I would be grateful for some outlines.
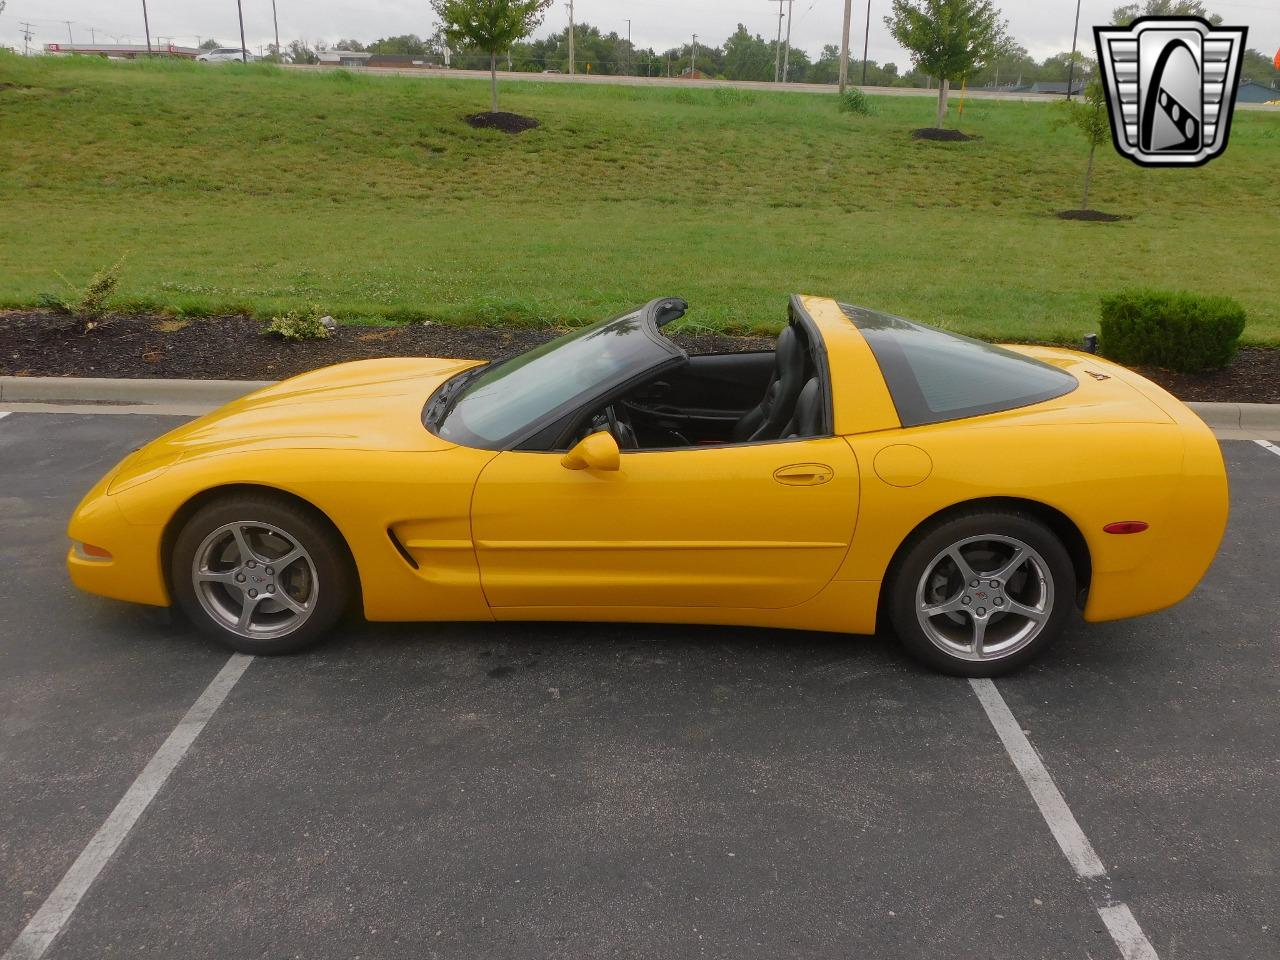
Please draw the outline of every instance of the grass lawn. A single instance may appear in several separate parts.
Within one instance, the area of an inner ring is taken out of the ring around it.
[[[414,319],[493,324],[563,324],[589,320],[658,295],[681,294],[693,304],[686,324],[732,329],[776,328],[792,291],[821,293],[993,339],[1073,340],[1095,328],[1099,294],[1133,284],[1231,294],[1250,312],[1245,341],[1280,346],[1280,292],[1274,260],[1280,245],[1280,114],[1240,111],[1225,156],[1197,170],[1144,170],[1101,147],[1092,196],[1098,208],[1134,217],[1114,225],[1058,221],[1054,211],[1077,207],[1087,150],[1076,131],[1058,128],[1053,104],[970,102],[958,126],[982,139],[962,145],[912,141],[908,132],[931,121],[930,98],[876,97],[870,118],[840,114],[834,97],[742,91],[527,83],[502,84],[502,108],[540,118],[543,126],[517,137],[467,126],[461,116],[487,107],[485,81],[373,77],[164,62],[130,64],[0,55],[0,306],[27,306],[60,287],[59,272],[79,283],[125,254],[118,300],[123,307],[195,315],[243,310],[263,316],[309,302],[348,320]]]

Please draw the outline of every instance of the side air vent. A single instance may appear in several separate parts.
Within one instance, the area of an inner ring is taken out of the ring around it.
[[[399,540],[392,529],[388,527],[387,532],[389,540],[406,563],[414,569],[419,569],[418,563]]]

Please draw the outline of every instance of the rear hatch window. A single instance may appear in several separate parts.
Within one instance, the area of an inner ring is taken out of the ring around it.
[[[914,426],[943,422],[1023,407],[1062,396],[1076,389],[1079,383],[1073,375],[1034,358],[953,333],[842,303],[841,310],[862,333],[878,362],[903,426]]]

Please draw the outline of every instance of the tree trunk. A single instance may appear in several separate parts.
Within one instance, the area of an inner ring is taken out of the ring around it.
[[[1082,209],[1089,210],[1089,191],[1094,161],[1094,156],[1097,145],[1091,145],[1084,183],[1084,191],[1082,203]]]
[[[491,52],[491,111],[496,113],[498,110],[498,95],[497,90],[496,67],[497,58],[496,51]]]
[[[942,78],[940,83],[938,97],[937,120],[936,126],[940,129],[944,126],[947,110],[947,101],[949,90],[949,79]]]

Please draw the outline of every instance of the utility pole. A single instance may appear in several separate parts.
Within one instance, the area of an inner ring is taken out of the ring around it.
[[[273,23],[275,39],[275,55],[278,60],[282,59],[279,39],[278,22],[276,4],[276,0],[272,0],[273,19]]]
[[[626,18],[627,28],[627,39],[626,56],[627,72],[630,73],[632,56],[631,55],[631,20]]]
[[[847,81],[851,12],[852,0],[845,0],[844,9],[841,52],[839,63],[839,91],[842,95],[846,89]]]
[[[572,77],[575,73],[574,29],[574,0],[570,0],[566,5],[568,9],[569,17],[568,47],[569,49],[569,73]]]
[[[779,6],[777,38],[775,42],[775,65],[774,84],[778,83],[780,78],[781,64],[782,21],[784,16],[783,7],[783,0],[778,0]]]
[[[29,56],[29,44],[33,34],[31,31],[32,24],[28,22],[23,22],[22,25],[23,29],[24,49],[23,56]]]
[[[72,34],[71,27],[74,21],[63,21],[66,25],[68,30],[69,46],[74,47],[74,42]]]
[[[697,36],[693,33],[692,37],[691,58],[690,79],[694,79],[693,75],[696,71]]]
[[[867,9],[866,26],[864,36],[864,52],[862,70],[862,86],[865,87],[867,80],[867,62],[869,51],[869,30],[871,14],[871,5],[870,0],[868,0]]]
[[[1072,100],[1072,88],[1074,72],[1074,65],[1077,46],[1078,28],[1080,12],[1080,0],[1077,0],[1077,7],[1075,21],[1075,26],[1073,32],[1073,41],[1067,86],[1066,100]]]
[[[245,41],[242,6],[242,0],[237,0],[241,41],[241,45],[242,63],[247,64],[247,52],[245,48]]]
[[[148,56],[152,55],[152,49],[151,38],[149,28],[149,21],[146,3],[146,0],[142,0],[142,7],[144,18],[144,27],[146,34],[146,41]]]
[[[96,29],[90,26],[91,38],[91,45],[96,46]]]
[[[788,82],[789,72],[789,55],[790,37],[792,21],[793,5],[794,0],[788,0],[787,17],[787,26],[784,57],[782,75],[782,83]]]

